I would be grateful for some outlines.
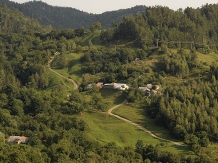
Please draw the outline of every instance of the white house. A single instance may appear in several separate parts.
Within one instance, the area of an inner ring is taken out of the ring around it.
[[[114,89],[123,90],[128,90],[129,88],[130,87],[126,84],[122,83],[114,83]]]
[[[87,89],[92,89],[93,87],[91,83],[87,85],[86,88]]]

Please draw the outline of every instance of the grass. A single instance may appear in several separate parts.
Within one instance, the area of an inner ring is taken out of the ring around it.
[[[74,87],[73,83],[69,82],[67,79],[65,79],[51,71],[47,71],[50,73],[48,74],[50,79],[49,88],[51,89],[55,87],[60,86],[62,90],[66,93],[72,90],[73,90]]]
[[[162,150],[171,152],[176,153],[181,153],[189,155],[192,155],[193,153],[189,151],[188,147],[179,147],[171,144],[154,138],[145,132],[128,123],[125,122],[114,117],[102,112],[84,112],[81,116],[80,118],[85,121],[88,125],[88,132],[85,133],[85,135],[88,139],[92,141],[96,141],[103,145],[104,145],[110,142],[114,142],[119,146],[123,148],[129,146],[134,148],[136,143],[138,140],[142,140],[145,144],[154,146],[158,144],[164,144],[161,148]]]
[[[214,62],[217,62],[218,60],[218,54],[202,54],[198,53],[197,57],[200,62],[201,60],[204,64],[204,62],[208,64],[206,65],[210,65]]]
[[[100,89],[99,93],[102,97],[103,102],[108,105],[107,106],[106,110],[107,109],[108,109],[114,106],[115,105],[122,103],[126,98],[125,95],[123,95],[122,91],[120,91],[112,89]],[[91,91],[87,91],[82,93],[84,98],[86,102],[90,102],[92,99],[93,92]]]
[[[160,141],[151,137],[151,136],[147,134],[133,126],[127,123],[108,115],[107,113],[93,112],[86,112],[85,114],[84,112],[82,119],[87,123],[89,127],[89,131],[87,134],[88,137],[101,143],[101,144],[105,144],[110,142],[114,142],[119,146],[123,147],[130,146],[134,147],[138,139],[142,140],[147,144],[151,144],[156,145],[154,144],[160,143]]]
[[[68,71],[71,78],[77,81],[77,83],[81,83],[82,82],[82,78],[81,65],[80,59],[82,55],[77,53],[74,53],[70,54],[74,57],[71,58],[71,60],[68,65]]]
[[[82,82],[82,78],[81,65],[80,59],[82,55],[83,54],[77,53],[68,53],[70,54],[66,54],[67,62],[68,62],[68,66],[66,68],[60,69],[56,66],[53,66],[52,68],[59,73],[65,76],[66,77],[72,78],[74,80],[79,84]]]
[[[162,138],[168,139],[170,140],[179,142],[178,140],[174,139],[170,133],[163,127],[159,125],[157,125],[154,119],[152,119],[147,115],[142,107],[133,106],[131,106],[136,104],[133,104],[129,105],[123,105],[113,111],[113,113],[114,113],[132,121],[138,124],[139,124],[149,130],[156,135]],[[189,147],[188,146],[182,147],[174,146],[170,143],[168,142],[164,142],[164,144],[166,144],[165,148],[162,149],[170,152],[174,152],[181,153],[189,155],[194,155],[194,153],[190,151]],[[182,142],[179,143],[183,144]]]
[[[108,104],[108,109],[115,105],[122,103],[126,98],[125,95],[123,95],[122,91],[115,90],[113,89],[101,89],[100,91],[102,98],[103,96],[104,102]]]
[[[150,118],[146,113],[142,107],[137,107],[133,105],[135,104],[130,104],[129,106],[128,104],[120,107],[113,111],[113,113],[117,114],[130,120],[134,122],[139,124],[149,130],[153,133],[157,135],[162,138],[168,139],[176,141],[178,141],[179,140],[175,140],[165,128],[160,126],[155,123],[155,120]]]
[[[137,140],[142,140],[146,144],[156,145],[159,144],[164,144],[161,148],[162,150],[185,154],[190,155],[192,154],[188,148],[189,147],[179,147],[167,142],[162,141],[154,138],[147,133],[128,123],[109,115],[105,112],[86,111],[79,117],[85,121],[88,126],[88,132],[85,133],[85,136],[92,141],[96,141],[103,145],[111,142],[115,142],[118,146],[123,147],[130,146],[134,148]],[[125,112],[125,115],[129,115],[127,117],[133,121],[140,124],[144,124],[143,120],[147,122],[144,123],[149,123],[149,129],[153,127],[152,132],[156,132],[156,134],[158,130],[158,135],[167,138],[172,138],[166,130],[157,126],[152,119],[147,118],[143,117],[142,108],[134,108],[130,106],[124,105],[115,110],[116,111],[123,110],[122,113]],[[108,109],[115,105],[119,104],[125,100],[125,95],[120,91],[115,90],[111,89],[101,89],[100,91],[101,95],[106,103],[108,104]],[[91,100],[90,96],[87,92],[85,96],[90,100]],[[131,109],[135,109],[135,111],[131,111]]]

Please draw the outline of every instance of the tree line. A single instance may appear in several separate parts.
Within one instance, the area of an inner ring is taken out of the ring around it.
[[[217,49],[217,22],[217,14],[216,14],[218,6],[217,4],[206,4],[200,8],[194,9],[190,7],[185,8],[184,10],[180,9],[176,11],[171,10],[167,7],[157,6],[151,7],[147,7],[145,14],[138,13],[134,16],[124,16],[121,22],[113,22],[113,28],[109,28],[102,32],[101,37],[103,43],[109,43],[121,39],[126,39],[134,41],[136,45],[140,47],[147,46],[156,46],[158,41],[160,46],[163,44],[168,46],[170,48],[194,48],[202,52],[210,50],[210,49],[215,50]],[[178,42],[191,42],[194,44],[182,44]]]

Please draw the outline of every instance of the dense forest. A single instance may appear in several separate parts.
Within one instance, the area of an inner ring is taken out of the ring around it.
[[[0,59],[0,161],[6,163],[35,162],[123,162],[169,162],[173,163],[182,162],[189,162],[204,163],[217,162],[216,154],[205,150],[211,145],[216,145],[218,139],[217,82],[218,78],[217,49],[217,19],[218,5],[207,4],[197,9],[187,8],[183,10],[173,11],[166,7],[156,6],[147,8],[145,14],[138,13],[134,16],[124,16],[120,22],[113,22],[111,28],[101,30],[101,21],[94,21],[89,28],[79,27],[75,29],[55,29],[50,26],[41,26],[36,20],[26,17],[20,12],[15,9],[11,10],[5,5],[0,6],[1,16],[0,44],[1,48]],[[107,103],[103,99],[100,91],[95,86],[89,92],[85,89],[88,83],[100,82],[126,82],[132,87],[121,94],[128,99],[129,104],[139,104],[150,117],[155,120],[156,124],[164,126],[176,139],[184,142],[184,146],[189,148],[195,153],[191,155],[181,154],[163,150],[164,143],[155,145],[144,144],[142,140],[135,142],[134,147],[127,146],[123,148],[119,146],[114,142],[101,142],[86,136],[90,129],[88,124],[81,118],[83,112],[103,112],[108,108]],[[51,75],[49,61],[54,58],[51,66],[61,69],[68,69],[74,62],[69,61],[68,57],[70,53],[81,55],[79,60],[81,67],[81,79],[78,90],[68,89],[69,96],[65,95],[64,83]],[[144,86],[149,83],[161,85],[161,92],[148,94],[139,90],[138,86]],[[27,144],[11,144],[7,142],[7,138],[13,135],[23,135],[29,138]],[[212,62],[205,61],[212,55]],[[83,97],[89,97],[90,101]]]
[[[18,10],[24,14],[24,15],[35,19],[39,21],[41,24],[46,25],[50,25],[56,28],[62,28],[60,29],[71,28],[78,28],[82,26],[86,27],[84,28],[89,28],[93,22],[97,22],[97,21],[101,22],[103,28],[107,28],[112,26],[112,22],[119,22],[125,14],[126,15],[134,15],[138,12],[140,12],[144,13],[145,11],[145,6],[137,6],[127,9],[122,9],[115,11],[111,11],[105,12],[101,14],[97,14],[89,13],[72,8],[68,7],[62,7],[52,6],[45,3],[41,1],[32,1],[21,4],[13,2],[14,1],[4,0],[0,0],[1,5],[2,4],[6,4],[9,8],[14,8]]]

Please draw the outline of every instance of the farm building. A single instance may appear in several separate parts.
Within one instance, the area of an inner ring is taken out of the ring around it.
[[[11,136],[8,138],[8,142],[10,143],[17,144],[23,144],[27,143],[28,139],[28,137],[22,136]]]
[[[122,83],[114,83],[114,89],[123,90],[128,90],[129,88],[130,87],[126,84]]]

